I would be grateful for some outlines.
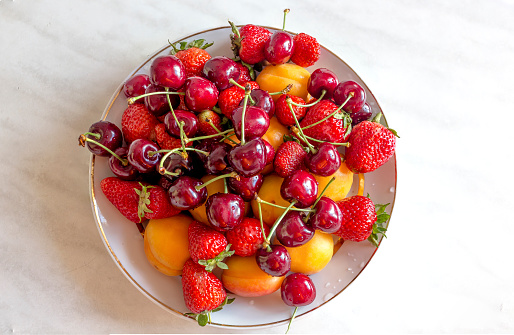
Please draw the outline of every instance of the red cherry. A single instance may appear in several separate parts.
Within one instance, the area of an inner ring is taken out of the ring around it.
[[[150,70],[150,78],[152,82],[156,85],[165,87],[169,88],[173,90],[177,90],[183,86],[185,82],[186,78],[185,68],[181,62],[177,57],[170,55],[163,55],[155,58],[151,65]]]
[[[338,84],[334,90],[333,95],[334,100],[337,105],[341,105],[348,99],[346,103],[343,108],[346,111],[350,113],[355,113],[359,111],[363,106],[366,100],[366,94],[363,88],[357,83],[353,81],[347,81]],[[350,96],[353,94],[352,98]]]
[[[338,79],[335,73],[325,68],[319,68],[314,70],[309,78],[307,90],[311,96],[317,99],[321,96],[323,91],[326,91],[322,99],[331,99],[333,95],[334,90],[339,83]]]
[[[123,91],[126,97],[129,98],[136,97],[145,94],[146,88],[151,84],[149,76],[145,74],[139,74],[133,76],[126,81],[123,86]]]
[[[207,219],[213,228],[219,231],[227,231],[241,223],[244,216],[244,210],[245,204],[241,196],[229,193],[217,193],[212,195],[207,199],[206,208]]]
[[[324,176],[329,176],[335,173],[339,168],[341,164],[341,157],[336,147],[332,144],[327,142],[323,142],[317,149],[317,153],[310,153],[306,155],[305,159],[305,163],[309,171],[317,175]]]
[[[294,50],[294,42],[293,38],[289,33],[282,31],[277,31],[267,40],[264,46],[264,55],[266,60],[270,63],[274,65],[284,64],[289,61]]]
[[[181,176],[172,183],[168,190],[168,194],[171,204],[176,208],[180,210],[187,210],[195,208],[203,204],[206,200],[208,195],[207,192],[206,187],[196,188],[204,184],[201,180],[188,176]]]
[[[295,307],[308,305],[314,301],[316,297],[316,290],[314,284],[310,278],[304,274],[300,273],[292,273],[285,278],[281,285],[281,297],[286,305]]]
[[[187,79],[185,83],[185,97],[184,97],[186,106],[191,110],[197,113],[207,109],[212,109],[217,103],[219,95],[219,92],[214,83],[204,78],[194,76]]]
[[[291,258],[287,250],[284,246],[280,245],[270,245],[269,248],[261,248],[257,250],[256,254],[256,260],[258,265],[263,271],[272,276],[278,277],[283,276],[289,272],[291,267]]]
[[[280,191],[282,197],[289,202],[296,201],[295,207],[304,208],[311,206],[316,200],[318,191],[318,183],[315,178],[311,174],[304,170],[297,170],[283,180]]]
[[[282,219],[278,225],[276,229],[276,236],[281,244],[287,247],[296,247],[304,244],[311,240],[314,235],[314,229],[308,225],[307,226],[303,220],[303,214],[298,211],[289,211]]]

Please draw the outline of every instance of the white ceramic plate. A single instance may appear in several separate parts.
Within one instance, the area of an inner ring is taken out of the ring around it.
[[[104,196],[100,187],[101,180],[112,175],[108,167],[106,158],[92,156],[90,168],[90,189],[93,212],[102,239],[114,261],[129,281],[151,300],[166,310],[186,319],[183,314],[188,312],[183,301],[180,277],[169,277],[162,274],[152,267],[145,257],[142,237],[134,224],[122,216]],[[318,308],[327,304],[357,278],[369,262],[377,249],[367,242],[356,243],[345,242],[324,270],[311,276],[317,289],[317,298],[311,305],[298,308],[297,317],[301,317]],[[233,304],[226,306],[223,310],[212,314],[212,325],[222,327],[258,328],[288,323],[294,309],[285,305],[281,300],[279,291],[264,297],[254,298],[237,297]],[[394,204],[396,183],[396,159],[394,155],[390,161],[372,173],[366,174],[364,195],[369,193],[375,203],[391,203],[386,211],[391,212]],[[327,49],[322,47],[320,60],[308,71],[312,71],[316,68],[325,67],[335,72],[340,81],[353,80],[359,83],[366,90],[368,102],[376,114],[381,110],[375,98],[362,80],[344,61]],[[104,111],[102,118],[120,125],[122,113],[127,106],[126,98],[122,92],[122,86],[125,80],[138,73],[148,73],[152,60],[159,55],[169,53],[170,47],[166,46],[147,59],[122,82]],[[211,55],[233,56],[230,46],[229,36],[231,32],[230,27],[220,27],[191,35],[176,41],[189,41],[202,38],[209,42],[216,42],[208,50]],[[357,194],[357,177],[349,195]],[[191,319],[192,325],[195,321]]]

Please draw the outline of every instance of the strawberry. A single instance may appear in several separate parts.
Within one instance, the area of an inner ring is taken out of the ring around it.
[[[255,78],[255,74],[253,68],[250,67],[245,65],[241,62],[237,60],[236,64],[240,71],[240,75],[237,81],[237,83],[243,86],[248,82],[254,80]]]
[[[202,76],[202,71],[205,64],[211,57],[211,56],[205,49],[212,45],[214,43],[204,44],[204,39],[199,39],[188,43],[184,41],[177,43],[179,44],[178,48],[175,44],[171,44],[172,48],[173,48],[170,54],[174,55],[181,61],[185,68],[186,77],[198,76]]]
[[[377,122],[382,114],[378,114],[372,121],[364,121],[356,125],[352,131],[348,139],[349,145],[346,149],[345,156],[345,162],[349,169],[356,173],[365,173],[372,172],[385,163],[391,158],[395,151],[397,133],[393,130],[389,129]]]
[[[186,315],[194,318],[198,321],[199,325],[204,326],[210,322],[210,314],[221,309],[224,305],[232,303],[234,299],[228,299],[227,294],[221,282],[213,273],[206,271],[203,267],[196,263],[192,259],[188,259],[184,265],[181,280],[184,300],[186,307],[193,313],[185,313]]]
[[[297,170],[305,169],[304,160],[307,153],[303,147],[298,143],[294,141],[286,141],[279,146],[275,155],[274,162],[274,170],[280,177],[284,178],[288,176]]]
[[[189,252],[193,261],[205,267],[206,271],[212,271],[217,266],[223,269],[227,268],[225,264],[221,261],[225,258],[230,256],[235,252],[229,251],[230,247],[225,236],[221,233],[202,223],[194,220],[189,226],[188,230],[189,248],[188,246]]]
[[[293,37],[294,48],[293,53],[291,57],[291,61],[296,64],[303,67],[308,67],[313,65],[319,60],[320,56],[320,45],[315,38],[307,34],[303,33],[299,33]]]
[[[378,247],[378,234],[384,234],[386,230],[381,224],[389,219],[390,215],[384,212],[388,204],[375,206],[369,198],[364,196],[356,195],[337,202],[342,214],[342,221],[341,228],[334,234],[346,240],[359,242],[367,239]]]
[[[300,123],[304,134],[318,140],[336,143],[343,143],[346,139],[350,130],[351,122],[344,111],[339,111],[334,115],[319,123],[317,123],[337,110],[338,106],[328,100],[322,100],[315,105],[309,108],[304,118]],[[316,124],[313,126],[309,126],[312,124]]]
[[[287,100],[289,98],[295,103],[305,105],[305,101],[300,97],[289,94],[282,94],[277,100],[275,107],[275,114],[278,120],[282,125],[287,126],[291,126],[296,124],[295,120],[289,107]],[[308,108],[292,105],[291,106],[298,121],[300,121],[305,115]]]
[[[232,115],[233,110],[238,107],[245,94],[245,90],[237,86],[232,86],[220,92],[218,101],[218,105],[221,111],[226,117],[230,119]],[[258,89],[259,85],[254,81],[247,82],[249,83],[252,89]]]
[[[181,147],[181,140],[174,137],[169,134],[166,130],[165,124],[164,123],[160,123],[155,126],[155,133],[156,141],[160,148],[162,149],[171,150],[176,148]]]
[[[210,110],[205,110],[198,114],[198,135],[201,136],[209,135],[213,135],[219,133],[216,130],[222,131],[221,121],[222,122],[220,115]]]
[[[180,211],[176,209],[171,205],[166,191],[161,186],[154,186],[147,183],[134,181],[125,181],[115,177],[107,177],[101,181],[101,189],[108,200],[119,210],[121,214],[134,223],[140,223],[146,219],[158,219],[170,217],[179,213]]]
[[[232,27],[233,34],[231,34],[232,47],[236,56],[237,56],[244,62],[251,65],[258,63],[264,60],[264,46],[266,42],[272,35],[270,31],[266,28],[250,24],[245,25],[238,30],[236,26],[231,22],[229,22]]]
[[[255,254],[259,247],[261,247],[264,242],[264,238],[261,227],[260,221],[257,219],[244,217],[241,223],[226,233],[226,238],[231,245],[231,249],[235,252],[235,254],[243,257],[247,256],[251,256]],[[267,236],[270,231],[268,225],[263,225],[265,235]]]
[[[155,126],[160,123],[157,118],[149,112],[145,105],[138,103],[136,103],[129,106],[123,113],[121,122],[123,135],[126,142],[130,143],[137,139],[144,138],[152,141],[156,139]]]

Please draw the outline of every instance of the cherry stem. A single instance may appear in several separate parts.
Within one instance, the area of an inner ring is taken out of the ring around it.
[[[317,204],[328,188],[330,184],[334,182],[336,178],[334,177],[333,176],[324,188],[312,206],[313,209]]]
[[[282,31],[285,31],[285,27],[286,17],[287,13],[289,13],[290,9],[285,9],[284,11],[283,22],[283,26]]]
[[[270,230],[270,232],[267,238],[266,237],[266,242],[269,244],[272,236],[278,226],[278,225],[285,216],[292,208],[297,202],[296,200],[293,200],[290,204],[282,213],[280,217],[276,220],[274,224]]]
[[[309,140],[321,143],[325,143],[326,142],[336,146],[344,146],[348,147],[349,145],[349,143],[347,142],[340,143],[330,142],[325,141],[314,138],[307,135],[304,135],[306,139],[307,138]]]
[[[282,94],[286,94],[291,90],[293,86],[292,84],[288,84],[283,90],[276,92],[269,93],[268,91],[268,93],[270,96]]]
[[[327,120],[331,117],[333,116],[340,111],[343,107],[353,96],[353,92],[350,92],[350,93],[347,99],[333,112],[327,116],[320,120],[312,124],[306,125],[308,126],[303,127],[303,130],[310,128],[323,122]]]
[[[220,136],[228,133],[233,131],[235,129],[231,128],[222,132],[219,132],[219,131],[212,123],[213,122],[209,122],[209,123],[214,129],[218,131],[218,132],[217,134],[208,135],[190,138],[188,138],[188,142],[207,139]]]
[[[248,84],[246,87],[241,85],[242,84],[237,83],[233,78],[230,78],[229,81],[231,83],[235,86],[236,86],[246,91],[245,92],[245,94],[248,86]],[[247,97],[250,99],[251,104],[255,104],[255,102],[251,96]],[[250,90],[251,92],[251,88],[250,86]]]
[[[212,179],[209,180],[201,185],[195,186],[195,189],[198,191],[204,187],[205,187],[214,182],[218,180],[230,177],[235,178],[239,178],[239,176],[236,172],[233,172],[229,173],[217,176]]]
[[[97,133],[90,132],[86,132],[82,135],[89,136],[87,135],[95,137],[98,141],[101,137],[101,135]]]
[[[242,147],[245,143],[245,120],[247,105],[248,99],[250,96],[251,88],[248,84],[245,88],[245,94],[243,102],[243,106],[241,122],[241,137],[240,142]]]
[[[148,96],[156,95],[160,95],[164,94],[168,96],[173,94],[180,95],[185,95],[185,93],[183,92],[170,92],[169,93],[168,88],[166,88],[166,92],[154,92],[146,93],[142,95],[136,97],[132,97],[127,99],[129,105],[130,105],[136,102],[135,101]]]
[[[261,229],[262,235],[265,239],[266,237],[264,227],[264,225],[262,217],[262,207],[261,202],[258,201],[257,203],[258,205],[259,217]],[[269,241],[265,240],[266,247],[268,247],[269,243]],[[258,198],[257,194],[256,197]]]
[[[171,150],[167,149],[163,149],[156,151],[149,152],[150,157],[158,153],[166,153],[161,159],[159,163],[159,168],[158,170],[160,174],[165,174],[175,176],[179,175],[179,173],[172,173],[168,171],[164,168],[164,163],[165,161],[169,156],[182,150],[182,148],[176,148]],[[210,153],[194,148],[192,148],[186,147],[181,155],[185,159],[187,159],[187,153],[184,151],[195,151],[203,154],[207,156]]]
[[[260,203],[266,204],[271,206],[279,208],[285,209],[289,208],[287,206],[283,206],[266,201],[257,196],[255,200]],[[304,208],[291,208],[290,210],[306,212],[312,212],[315,210]]]
[[[85,134],[94,135],[94,133],[86,133],[80,135],[79,138],[79,145],[85,147],[85,143],[88,142],[95,144],[102,148],[108,152],[113,156],[119,160],[120,160],[124,167],[128,165],[128,160],[122,158],[111,150],[102,144],[94,140],[87,137]],[[95,134],[98,135],[100,134]]]
[[[187,138],[185,133],[183,129],[185,122],[184,121],[180,122],[178,120],[175,113],[168,93],[167,96],[166,94],[168,104],[173,117],[176,123],[179,128],[179,132],[181,143],[181,147],[185,155],[185,149],[187,141]],[[166,92],[169,93],[169,88],[165,88]]]
[[[288,324],[288,325],[287,329],[285,333],[287,334],[290,329],[290,327],[297,313],[298,307],[296,306],[294,310],[293,314]]]
[[[293,132],[299,136],[309,148],[309,149],[312,153],[316,153],[317,151],[311,143],[306,139],[306,135],[303,133],[303,129],[301,127],[294,111],[291,103],[289,103],[293,101],[287,101],[288,106],[293,117],[295,121],[296,126],[297,127],[293,129]]]
[[[295,103],[292,99],[288,97],[288,103],[290,103],[295,106],[301,107],[305,107],[305,108],[314,106],[315,105],[320,101],[322,100],[325,95],[327,91],[325,90],[323,90],[319,98],[313,102],[309,104],[301,104]]]

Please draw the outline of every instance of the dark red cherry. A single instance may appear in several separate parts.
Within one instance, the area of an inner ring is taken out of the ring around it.
[[[308,242],[314,235],[315,230],[311,227],[307,225],[303,220],[304,216],[301,212],[297,211],[288,211],[279,223],[276,229],[276,236],[279,242],[283,245],[287,247],[296,247],[304,244]]]
[[[246,140],[248,140],[261,137],[265,134],[269,127],[270,121],[267,113],[263,109],[253,106],[247,105],[245,113],[245,125],[244,123],[245,131],[244,135]],[[241,139],[242,133],[242,117],[244,108],[242,106],[238,106],[232,113],[232,117],[234,128],[235,133],[238,139]]]
[[[219,231],[227,231],[240,224],[244,216],[244,212],[245,204],[241,196],[229,193],[216,193],[208,197],[206,204],[206,209],[207,219],[213,228]]]
[[[150,79],[153,84],[169,88],[173,90],[177,90],[183,86],[185,82],[186,78],[185,68],[181,62],[177,57],[170,55],[162,55],[164,56],[159,56],[153,60],[150,69]]]
[[[146,88],[151,84],[149,76],[145,74],[138,74],[133,76],[126,81],[123,86],[123,91],[126,97],[129,98],[136,97],[145,94]],[[143,101],[136,101],[139,102]]]
[[[247,177],[239,176],[236,178],[230,176],[227,180],[228,187],[231,192],[240,195],[244,201],[249,201],[253,200],[255,196],[259,191],[263,183],[264,178],[262,174],[258,174],[251,177],[245,178]]]
[[[324,176],[329,176],[335,173],[339,168],[341,164],[341,157],[336,147],[332,144],[327,142],[323,142],[317,149],[317,153],[310,153],[305,156],[305,163],[309,171],[317,175]]]
[[[129,163],[127,158],[128,152],[128,147],[120,147],[113,151],[117,155],[125,161],[122,162],[116,157],[112,155],[109,159],[108,164],[111,172],[119,178],[125,180],[133,180],[137,178],[139,174],[138,170],[131,164]]]
[[[357,112],[351,114],[352,122],[352,126],[354,126],[358,124],[363,121],[369,120],[371,117],[373,112],[371,106],[367,103],[365,103],[361,109]]]
[[[186,210],[193,209],[203,204],[206,200],[208,195],[207,192],[206,187],[196,188],[204,184],[201,180],[188,176],[181,176],[174,181],[171,185],[168,190],[168,194],[171,204],[176,208],[180,210]]]
[[[219,91],[224,90],[234,85],[230,81],[231,79],[237,82],[240,76],[240,69],[236,62],[228,57],[222,56],[215,56],[210,59],[204,64],[203,71],[204,76],[209,80],[214,83]]]
[[[342,105],[348,98],[348,102],[343,106],[343,109],[351,114],[359,111],[363,106],[366,100],[366,94],[363,88],[357,83],[353,81],[347,81],[338,84],[335,89],[333,93],[333,99],[337,105]],[[352,93],[353,97],[349,98]]]
[[[304,274],[300,273],[292,273],[285,278],[281,285],[281,297],[286,305],[296,307],[308,305],[314,301],[316,297],[316,290],[314,284],[310,278]]]
[[[144,97],[144,103],[147,108],[149,112],[156,116],[161,116],[170,111],[170,107],[167,98],[166,94],[159,94],[155,95],[151,95]],[[165,92],[165,88],[164,87],[151,84],[151,85],[146,88],[146,93]],[[180,100],[179,95],[173,94],[169,96],[173,109],[179,106]]]
[[[188,155],[186,160],[180,153],[173,153],[166,158],[163,163],[163,167],[169,172],[176,173],[180,173],[180,172],[184,173],[192,169],[192,159],[191,155]]]
[[[232,146],[227,143],[223,142],[215,142],[210,145],[210,153],[206,158],[205,169],[207,174],[223,174],[228,173],[232,171],[228,161],[228,153],[232,150]]]
[[[339,230],[342,222],[342,214],[340,209],[337,205],[335,201],[327,197],[323,196],[317,201],[315,208],[314,206],[315,213],[310,216],[308,223],[313,229],[318,229],[327,233],[334,233]]]
[[[260,89],[252,89],[250,95],[253,100],[252,104],[249,99],[247,104],[251,104],[253,106],[261,108],[268,114],[268,118],[270,118],[274,115],[275,111],[275,104],[273,99],[271,95],[267,91]],[[243,106],[244,102],[244,99],[240,101],[240,106]]]
[[[282,197],[289,202],[296,201],[295,207],[304,208],[311,206],[316,200],[318,191],[318,183],[315,178],[311,174],[304,170],[297,170],[283,180],[280,192]]]
[[[185,85],[185,97],[184,97],[186,106],[192,111],[197,112],[197,113],[207,109],[212,109],[217,103],[219,95],[219,92],[214,83],[204,78],[194,76],[187,79]]]
[[[307,89],[310,95],[316,99],[317,99],[321,96],[323,91],[326,91],[325,96],[324,94],[323,99],[331,99],[333,95],[334,90],[339,83],[337,76],[332,71],[325,68],[319,68],[314,70],[309,78],[308,83]]]
[[[263,139],[266,149],[266,165],[273,163],[275,156],[275,150],[273,146],[267,141]]]
[[[85,136],[90,139],[106,147],[112,151],[114,151],[121,146],[123,142],[123,138],[122,133],[118,126],[111,122],[107,121],[99,121],[92,124],[89,129]],[[111,154],[103,148],[96,144],[88,141],[87,146],[90,152],[98,156],[110,156]]]
[[[180,129],[177,122],[184,122],[183,129],[187,137],[193,137],[197,133],[198,129],[198,117],[193,113],[188,111],[180,110],[174,110],[175,118],[172,112],[167,113],[164,119],[164,123],[168,133],[177,138],[180,138]]]
[[[266,166],[266,148],[262,138],[256,138],[247,142],[243,145],[239,144],[232,148],[228,156],[228,161],[230,165],[238,174],[248,178],[260,173],[261,173]]]
[[[171,186],[174,181],[178,177],[174,177],[167,175],[161,175],[161,176],[158,181],[157,185],[161,186],[161,187],[167,191]]]
[[[162,154],[160,153],[155,153],[160,149],[158,145],[151,141],[146,139],[137,139],[131,143],[128,150],[127,158],[130,164],[132,164],[139,172],[143,173],[147,173],[152,171],[156,171],[156,168],[160,161]]]
[[[261,248],[257,250],[256,255],[256,260],[258,265],[263,271],[272,276],[278,277],[283,276],[289,272],[291,267],[291,258],[287,250],[284,246],[280,245],[270,245],[269,248]]]
[[[284,64],[289,61],[294,49],[294,44],[293,37],[288,33],[284,31],[275,31],[271,36],[266,42],[264,46],[264,55],[266,60],[270,63],[274,65]]]

